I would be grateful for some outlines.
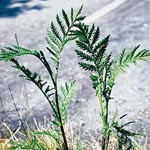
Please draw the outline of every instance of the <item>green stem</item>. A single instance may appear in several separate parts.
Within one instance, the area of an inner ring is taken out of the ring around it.
[[[103,124],[104,124],[103,119],[103,104],[102,95],[100,95],[99,98],[100,110],[100,112]]]
[[[103,90],[99,89],[99,93],[100,92],[98,96],[99,97],[100,111],[102,123],[102,150],[108,150],[109,139],[109,135],[106,134],[108,133],[106,133],[108,129],[109,124],[108,121],[108,104],[109,100],[103,92],[104,91],[106,90],[106,86],[107,74],[107,70],[108,69],[104,68],[103,73]],[[101,77],[99,76],[101,76],[99,72],[99,67],[97,66],[96,59],[94,62],[96,69],[96,71],[98,75],[99,81],[97,82],[101,82],[100,79]],[[83,31],[87,41],[88,41],[88,45],[91,51],[92,51],[92,46],[89,41],[86,33]],[[103,106],[103,101],[105,102]],[[104,101],[103,99],[104,97]]]
[[[55,89],[56,90],[55,93],[56,107],[57,107],[58,117],[60,125],[60,129],[62,133],[63,140],[65,145],[65,149],[68,150],[68,146],[66,137],[63,125],[62,120],[60,109],[59,105],[58,92],[57,87],[57,83]]]
[[[47,63],[46,64],[44,63],[47,69],[48,70],[53,83],[55,91],[55,99],[58,116],[58,119],[60,124],[60,128],[62,135],[65,147],[65,150],[68,150],[68,146],[66,136],[65,134],[63,125],[62,120],[60,108],[59,104],[58,93],[57,84],[58,80],[59,66],[59,61],[58,62],[57,66],[56,67],[56,73],[54,79],[51,72],[51,69],[49,65],[46,60],[43,60]],[[64,45],[67,43],[64,43],[65,40],[68,35],[68,34],[70,31],[70,30],[73,26],[76,20],[74,20],[71,24],[67,31],[66,32],[63,38],[60,48],[59,53],[60,51],[59,55],[59,59],[57,59],[60,60],[60,55],[61,51],[64,49]]]
[[[54,106],[50,103],[52,102],[49,102],[53,110],[59,121],[60,127],[60,131],[61,129],[63,139],[65,146],[66,150],[68,150],[67,140],[65,134],[63,125],[61,115],[59,104],[58,93],[57,85],[58,75],[59,62],[58,61],[58,66],[55,78],[55,81],[52,74],[51,66],[50,68],[49,64],[46,59],[43,52],[41,50],[41,53],[42,57],[36,56],[39,58],[46,68],[49,74],[53,84],[55,91],[55,98],[57,110],[57,113],[56,110],[52,107]],[[43,91],[41,92],[44,94],[48,101],[49,101],[49,100]]]
[[[103,132],[102,139],[102,150],[108,150],[109,142],[109,138],[110,134],[108,130],[109,130],[108,114],[109,108],[108,103],[109,105],[109,100],[107,96],[105,91],[106,91],[107,74],[107,70],[108,69],[104,68],[103,73],[103,89],[102,96],[104,99],[104,105],[103,116],[102,120],[103,118],[102,132]]]

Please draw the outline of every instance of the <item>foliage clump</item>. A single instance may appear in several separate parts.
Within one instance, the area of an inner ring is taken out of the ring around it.
[[[2,49],[1,48],[0,57],[0,61],[11,61],[14,67],[22,72],[20,76],[34,83],[40,90],[44,95],[50,105],[52,109],[53,122],[53,131],[49,132],[48,131],[36,132],[29,141],[29,145],[27,140],[24,144],[17,144],[18,149],[25,145],[24,149],[47,149],[42,147],[41,146],[41,139],[36,135],[47,135],[53,139],[58,147],[54,149],[66,149],[64,150],[72,149],[68,142],[66,134],[64,127],[67,122],[67,110],[70,102],[74,94],[75,89],[76,85],[76,81],[72,81],[71,83],[67,83],[58,90],[58,83],[59,71],[61,52],[63,51],[66,44],[71,41],[76,41],[76,45],[79,47],[75,51],[77,55],[81,60],[78,65],[83,69],[91,72],[90,77],[94,89],[98,98],[99,103],[100,107],[100,116],[102,123],[102,139],[101,146],[102,150],[109,150],[110,140],[111,136],[115,134],[117,141],[117,149],[135,149],[135,143],[133,142],[131,137],[138,135],[136,133],[126,130],[125,127],[134,121],[130,121],[124,124],[120,124],[115,115],[111,119],[109,116],[109,103],[111,99],[111,95],[112,89],[115,83],[116,76],[121,72],[125,72],[126,67],[129,67],[130,64],[136,64],[140,60],[146,61],[150,56],[150,51],[145,49],[139,51],[139,45],[134,48],[129,52],[124,49],[121,53],[116,56],[117,57],[112,60],[111,53],[107,54],[107,46],[109,42],[110,35],[109,35],[102,39],[100,37],[100,29],[93,24],[91,27],[82,22],[86,16],[81,16],[82,6],[76,13],[71,7],[71,12],[69,17],[66,12],[62,9],[62,16],[56,15],[56,21],[57,25],[52,21],[50,25],[50,29],[48,31],[48,36],[46,39],[48,45],[47,49],[50,54],[50,57],[55,66],[56,67],[52,68],[47,59],[43,51],[37,50],[33,50],[25,48],[19,45],[18,40],[16,45]],[[21,64],[16,58],[25,55],[31,55],[36,57],[43,65],[46,69],[52,84],[49,85],[48,82],[43,79],[39,73],[33,72],[28,68]],[[120,118],[121,120],[125,115]]]

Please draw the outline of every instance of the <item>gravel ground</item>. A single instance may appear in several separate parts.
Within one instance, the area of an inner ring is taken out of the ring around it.
[[[50,20],[54,19],[56,13],[60,13],[61,8],[68,10],[72,6],[77,9],[81,4],[84,4],[83,14],[89,15],[107,4],[111,0],[92,1],[88,0],[78,1],[80,0],[66,2],[65,0],[34,1],[28,0],[17,3],[15,0],[9,0],[7,4],[5,0],[2,0],[2,5],[0,5],[0,48],[10,45],[15,42],[14,34],[18,34],[19,43],[24,46],[34,49],[45,49],[46,43],[44,39],[46,35],[46,30],[49,26]],[[150,48],[150,42],[149,44],[150,36],[149,32],[150,26],[150,0],[129,0],[118,8],[96,21],[96,24],[100,26],[102,37],[111,33],[111,40],[108,49],[113,52],[114,55],[125,47],[129,49],[129,50],[136,45],[141,44],[141,48]],[[126,74],[122,74],[118,76],[112,95],[114,99],[110,104],[111,110],[110,114],[117,112],[121,115],[128,113],[128,119],[135,120],[138,122],[134,125],[133,129],[141,132],[145,132],[149,137],[150,133],[149,126],[150,128],[150,77],[149,79],[150,71],[150,61],[146,62],[140,62],[138,67],[132,66],[128,69]],[[78,83],[77,92],[71,104],[69,111],[70,115],[73,115],[73,126],[76,127],[81,125],[85,134],[89,135],[91,131],[96,134],[100,127],[100,122],[98,112],[99,109],[97,100],[94,92],[90,86],[91,83],[88,77],[88,73],[83,71],[78,67],[77,62],[78,60],[73,51],[74,47],[73,43],[67,47],[65,52],[62,55],[60,76],[60,84],[62,84],[66,81],[70,81],[76,79]],[[16,113],[11,99],[9,95],[8,86],[11,88],[16,103],[22,116],[24,115],[29,105],[33,115],[41,117],[41,116],[49,114],[49,109],[46,101],[42,96],[40,92],[36,90],[35,86],[26,81],[25,84],[23,79],[17,78],[19,72],[11,68],[9,63],[0,62],[0,96],[2,101],[0,106],[1,110],[0,115],[1,120],[3,121],[5,116],[9,120],[14,120],[16,117]],[[24,57],[21,61],[27,66],[33,69],[41,72],[44,78],[48,78],[45,72],[41,65],[36,65],[39,63],[31,57]],[[28,104],[27,105],[26,96],[28,100]]]

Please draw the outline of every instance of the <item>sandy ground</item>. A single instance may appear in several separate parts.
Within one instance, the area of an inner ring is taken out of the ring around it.
[[[69,9],[72,5],[76,9],[82,4],[84,4],[83,14],[88,16],[98,10],[109,4],[110,0],[94,1],[86,0],[67,1],[63,0],[52,0],[42,1],[26,0],[18,2],[14,0],[10,0],[8,1],[2,0],[2,4],[0,4],[0,48],[13,44],[15,41],[14,34],[18,34],[19,43],[24,46],[34,49],[41,49],[45,51],[46,43],[44,39],[46,36],[46,30],[49,26],[50,21],[55,18],[56,13],[60,13],[62,8],[67,10],[69,13]],[[109,51],[113,51],[114,56],[125,47],[129,50],[136,45],[141,44],[141,48],[150,48],[150,42],[149,44],[150,36],[149,32],[150,26],[150,0],[126,0],[128,1],[102,18],[98,19],[95,23],[100,26],[102,37],[111,33],[111,39],[110,44],[108,47]],[[127,74],[122,74],[118,76],[112,95],[114,99],[111,101],[110,106],[111,110],[110,115],[117,111],[120,116],[128,112],[128,119],[137,121],[135,126],[134,124],[132,129],[146,133],[149,137],[150,133],[150,91],[150,61],[147,62],[139,62],[138,67],[132,66],[127,70]],[[81,125],[85,135],[89,135],[91,132],[95,134],[100,130],[99,108],[97,99],[91,85],[87,72],[82,71],[77,64],[78,60],[74,52],[74,44],[67,46],[65,51],[62,55],[60,76],[60,84],[62,84],[66,81],[77,80],[78,84],[76,95],[73,100],[69,109],[69,114],[73,116],[73,126],[77,127]],[[18,78],[19,72],[12,68],[11,68],[9,63],[0,62],[0,88],[1,106],[0,118],[3,122],[7,118],[10,122],[16,118],[16,113],[9,94],[8,85],[11,89],[16,103],[22,116],[23,116],[28,108],[28,106],[33,115],[41,117],[49,114],[49,107],[47,106],[47,102],[42,96],[40,92],[30,83]],[[45,79],[47,76],[45,71],[37,61],[30,57],[25,57],[21,59],[22,63],[36,71],[40,71]],[[25,100],[27,96],[28,101]]]

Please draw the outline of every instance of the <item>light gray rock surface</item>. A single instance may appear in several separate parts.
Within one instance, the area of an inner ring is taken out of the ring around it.
[[[46,43],[44,39],[46,36],[46,30],[49,26],[51,20],[55,18],[56,13],[60,13],[62,8],[68,11],[71,6],[77,8],[82,4],[84,4],[83,14],[89,15],[99,9],[106,5],[110,2],[110,0],[94,1],[87,0],[79,1],[51,0],[35,1],[27,0],[22,3],[18,3],[14,0],[8,5],[4,4],[0,6],[0,48],[13,44],[15,41],[14,34],[18,34],[19,43],[24,46],[34,49],[41,49],[45,51]],[[136,45],[141,44],[141,48],[145,48],[150,49],[150,0],[128,0],[128,1],[102,18],[96,21],[96,25],[100,26],[102,37],[111,33],[110,45],[108,47],[109,51],[113,51],[114,56],[124,48],[127,47],[129,50]],[[115,113],[117,109],[119,116],[128,113],[128,119],[137,120],[137,124],[133,126],[134,130],[142,131],[146,130],[147,135],[150,135],[150,88],[150,61],[146,62],[139,62],[138,67],[132,66],[128,69],[126,74],[122,74],[118,76],[112,95],[114,99],[110,104],[111,110],[110,114]],[[82,124],[85,135],[91,131],[95,132],[100,129],[99,108],[97,99],[93,90],[91,87],[91,83],[88,76],[89,74],[80,69],[77,64],[78,60],[74,52],[74,44],[71,45],[67,46],[62,55],[61,64],[61,69],[59,77],[60,79],[60,84],[62,84],[66,81],[77,80],[78,84],[76,96],[74,98],[69,109],[70,115],[73,115],[73,126],[76,127]],[[10,63],[0,62],[0,96],[2,101],[0,107],[0,116],[1,120],[4,120],[4,116],[8,120],[12,120],[16,118],[16,114],[8,89],[8,85],[11,89],[17,106],[21,115],[25,114],[27,108],[25,89],[26,89],[29,107],[33,115],[41,117],[45,115],[49,114],[49,110],[48,103],[34,85],[29,82],[25,82],[25,87],[23,79],[16,77],[21,73],[10,67]],[[22,63],[36,71],[40,71],[44,78],[48,78],[45,71],[35,58],[35,60],[31,57],[25,57],[21,59]],[[13,11],[17,12],[10,16]],[[13,8],[19,8],[14,10]],[[4,109],[5,115],[3,112]]]

